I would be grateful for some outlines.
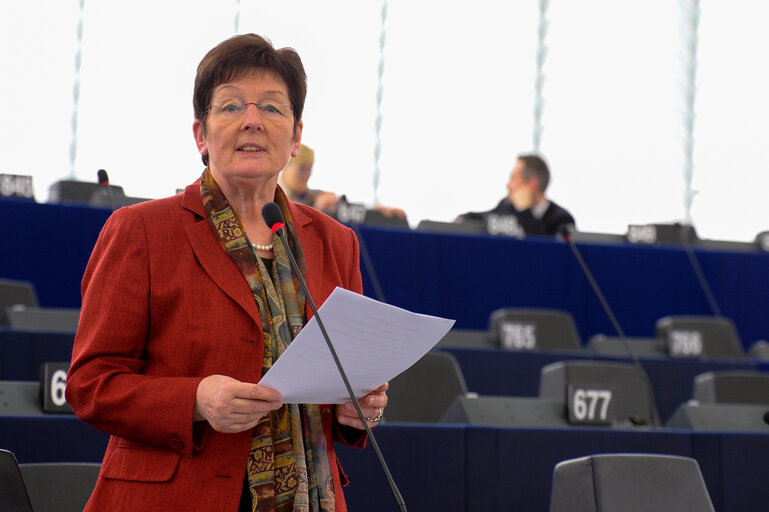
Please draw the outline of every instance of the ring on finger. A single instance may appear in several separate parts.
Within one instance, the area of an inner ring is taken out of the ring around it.
[[[383,414],[383,410],[382,408],[378,408],[377,410],[376,408],[376,414],[374,417],[370,418],[371,417],[366,417],[365,419],[370,422],[375,423],[379,422],[382,418]]]

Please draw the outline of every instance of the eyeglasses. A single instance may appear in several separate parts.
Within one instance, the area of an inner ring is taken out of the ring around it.
[[[275,121],[285,119],[291,116],[293,111],[293,106],[289,104],[263,103],[253,103],[255,102],[239,103],[232,102],[224,104],[211,104],[205,112],[211,111],[215,116],[225,120],[234,120],[243,116],[246,112],[249,105],[254,105],[261,116],[267,119]]]

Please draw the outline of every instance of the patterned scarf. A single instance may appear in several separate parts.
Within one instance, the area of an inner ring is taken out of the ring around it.
[[[281,408],[264,416],[254,428],[248,460],[247,473],[252,499],[252,512],[331,512],[335,509],[332,477],[319,406],[310,404],[284,404]],[[240,221],[207,168],[200,180],[201,194],[207,217],[222,246],[243,274],[251,289],[259,311],[265,346],[262,364],[262,375],[267,372],[275,360],[280,356],[304,325],[304,296],[298,279],[293,275],[288,256],[278,237],[274,237],[274,262],[270,270],[252,248]],[[303,252],[282,194],[276,191],[275,198],[283,213],[290,245],[301,270],[305,275]]]

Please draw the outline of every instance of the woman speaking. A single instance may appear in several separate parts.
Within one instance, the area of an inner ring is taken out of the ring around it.
[[[316,302],[320,305],[337,286],[361,293],[357,238],[352,231],[314,209],[290,202],[277,184],[279,173],[300,149],[307,79],[299,55],[290,48],[276,50],[268,40],[253,34],[232,37],[212,49],[199,64],[194,87],[194,137],[206,168],[198,180],[176,196],[118,209],[105,224],[89,261],[82,283],[83,304],[66,389],[67,399],[80,419],[111,435],[99,478],[85,511],[346,511],[342,487],[347,482],[334,452],[334,441],[363,446],[365,429],[352,403],[334,405],[282,404],[279,392],[259,385],[260,378],[287,347],[311,315],[297,277],[292,272],[287,252],[260,215],[264,204],[275,201],[283,212],[289,243]],[[370,427],[376,426],[387,402],[387,383],[358,400]]]

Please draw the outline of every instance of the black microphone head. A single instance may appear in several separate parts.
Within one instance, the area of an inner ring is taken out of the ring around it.
[[[569,241],[571,238],[572,233],[574,229],[574,224],[563,224],[559,226],[557,231],[559,235],[561,235],[564,240]]]
[[[100,186],[105,186],[109,185],[109,179],[106,170],[102,169],[99,169],[97,173],[98,182]]]
[[[262,215],[264,220],[268,227],[275,231],[284,225],[284,218],[281,210],[279,206],[274,202],[268,202],[262,209]],[[276,224],[280,224],[280,226],[276,228]]]

